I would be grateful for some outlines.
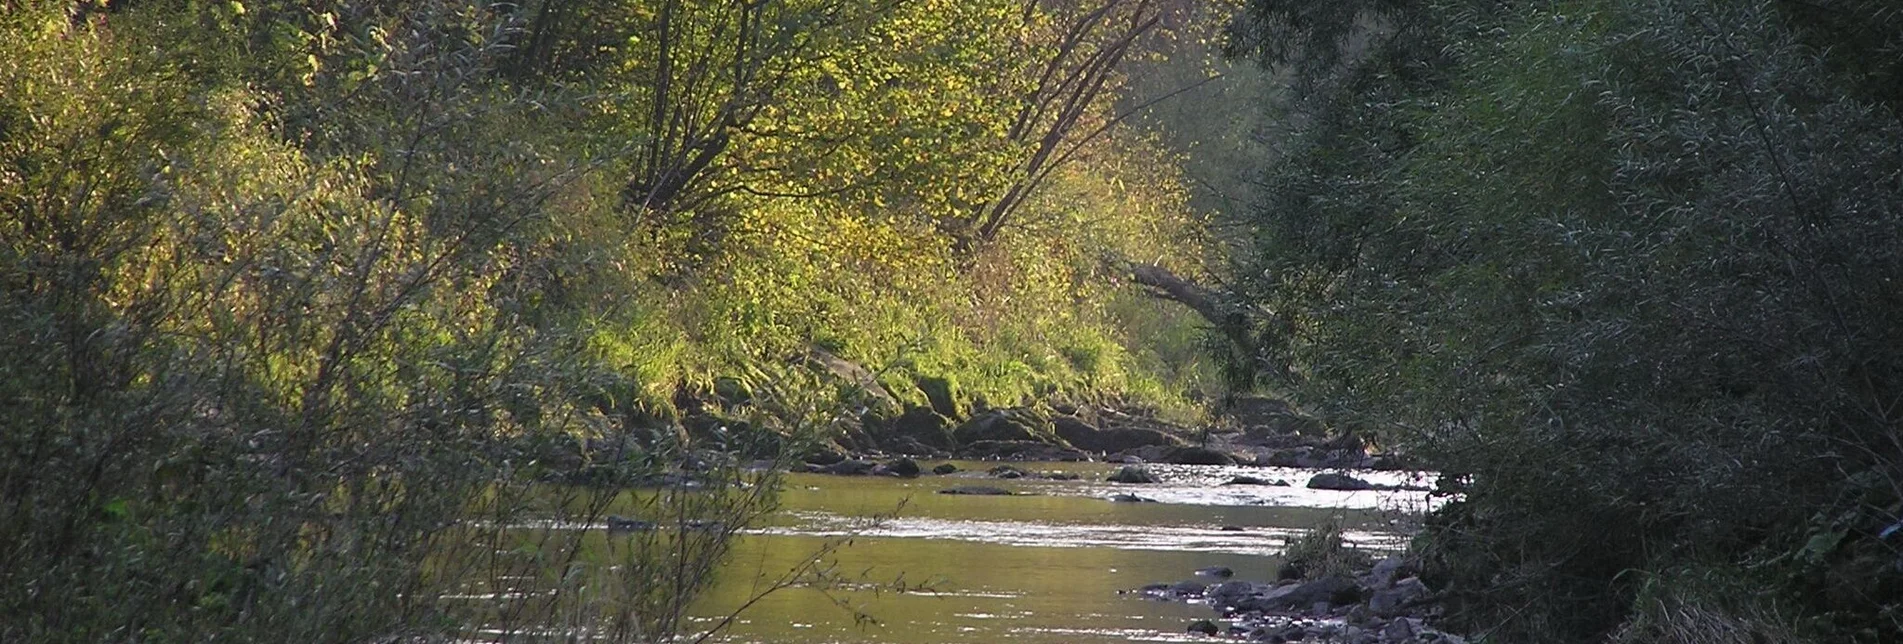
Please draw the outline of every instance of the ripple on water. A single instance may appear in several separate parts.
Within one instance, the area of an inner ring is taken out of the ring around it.
[[[1259,527],[1236,533],[1206,526],[1165,526],[1110,523],[1086,524],[901,517],[869,525],[862,517],[845,516],[821,511],[804,511],[790,514],[793,524],[746,531],[752,535],[831,537],[854,535],[865,537],[943,539],[1019,547],[1092,548],[1220,553],[1267,556],[1281,553],[1289,540],[1305,531],[1301,528]],[[1344,531],[1344,538],[1358,546],[1378,550],[1399,549],[1403,538],[1395,533],[1360,530]]]

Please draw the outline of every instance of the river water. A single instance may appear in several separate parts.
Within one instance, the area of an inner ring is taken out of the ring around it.
[[[1083,477],[1076,481],[991,479],[982,471],[996,463],[953,462],[968,472],[911,479],[790,474],[776,519],[742,536],[718,582],[694,609],[694,621],[703,630],[755,598],[773,580],[833,543],[849,542],[826,556],[834,582],[823,588],[793,587],[767,594],[740,613],[715,641],[790,643],[878,642],[885,643],[1013,642],[1055,643],[1195,641],[1184,633],[1187,622],[1214,616],[1207,606],[1149,600],[1119,590],[1187,579],[1200,567],[1227,566],[1243,579],[1272,580],[1286,541],[1305,530],[1333,519],[1343,524],[1348,539],[1373,549],[1399,548],[1406,527],[1428,503],[1422,493],[1314,491],[1301,487],[1314,472],[1277,468],[1147,465],[1164,480],[1160,484],[1124,485],[1101,482],[1117,466],[1093,463],[1013,463],[1027,472],[1069,472]],[[940,488],[976,484],[1010,488],[1023,496],[938,495]],[[1426,483],[1418,474],[1357,472],[1356,476],[1378,483]],[[1288,480],[1292,486],[1221,485],[1235,475]],[[1133,492],[1155,503],[1111,502],[1110,495]]]

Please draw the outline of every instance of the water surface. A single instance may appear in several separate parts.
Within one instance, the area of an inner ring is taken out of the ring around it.
[[[1101,483],[1115,465],[1083,463],[1013,464],[1026,471],[1076,473],[1081,481],[991,480],[981,470],[997,464],[954,462],[971,473],[910,479],[790,474],[781,510],[773,521],[742,536],[720,581],[695,608],[696,620],[704,628],[757,596],[768,583],[830,545],[851,539],[826,557],[837,583],[827,588],[788,588],[765,596],[739,615],[717,641],[795,643],[868,642],[1154,642],[1195,641],[1183,631],[1189,621],[1213,616],[1206,606],[1148,600],[1119,592],[1153,582],[1185,580],[1198,568],[1226,565],[1240,578],[1272,579],[1287,540],[1330,519],[1343,523],[1349,539],[1372,548],[1398,548],[1404,525],[1426,503],[1422,493],[1321,491],[1301,487],[1312,473],[1294,469],[1151,465],[1165,481],[1148,486]],[[945,487],[979,484],[1008,488],[1025,496],[968,496],[936,494]],[[1237,474],[1290,481],[1291,486],[1220,485]],[[1380,483],[1423,482],[1413,474],[1357,472],[1356,476]],[[1108,496],[1132,492],[1157,503],[1115,503]]]

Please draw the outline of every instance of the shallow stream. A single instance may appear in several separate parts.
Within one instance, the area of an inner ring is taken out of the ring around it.
[[[1150,465],[1163,480],[1160,484],[1125,485],[1100,482],[1116,466],[1096,463],[1013,463],[1026,472],[1065,472],[1082,475],[1078,481],[992,479],[983,472],[996,463],[955,462],[965,473],[909,479],[791,474],[775,521],[743,536],[718,584],[694,607],[695,622],[704,629],[757,595],[767,582],[810,558],[832,540],[851,539],[828,558],[839,584],[829,589],[791,587],[767,595],[738,616],[717,641],[791,643],[873,642],[892,643],[989,642],[1066,643],[1195,641],[1183,631],[1190,621],[1214,616],[1207,606],[1154,601],[1119,592],[1152,583],[1185,580],[1198,568],[1226,565],[1241,579],[1272,580],[1287,540],[1332,518],[1341,521],[1350,540],[1375,549],[1399,548],[1406,525],[1426,504],[1424,493],[1310,490],[1302,487],[1314,471],[1274,468]],[[1029,494],[1021,496],[938,495],[938,490],[959,485],[990,485]],[[1428,483],[1415,474],[1355,472],[1356,476],[1377,483]],[[1221,485],[1235,475],[1288,480],[1292,486]],[[1157,502],[1111,502],[1109,496],[1131,492]]]

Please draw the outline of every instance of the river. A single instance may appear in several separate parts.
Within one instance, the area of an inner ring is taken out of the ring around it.
[[[1027,472],[1069,472],[1082,480],[993,480],[982,471],[996,463],[953,462],[966,472],[910,479],[793,474],[788,477],[781,510],[770,523],[748,531],[737,543],[719,581],[694,608],[694,623],[703,630],[755,596],[767,582],[811,557],[829,542],[852,536],[830,559],[838,584],[826,589],[794,587],[768,594],[739,615],[715,641],[790,643],[880,642],[885,643],[1017,642],[1054,643],[1194,641],[1184,630],[1189,621],[1214,616],[1206,606],[1148,600],[1118,591],[1190,578],[1199,567],[1227,566],[1240,578],[1272,580],[1287,539],[1331,519],[1341,522],[1350,540],[1373,549],[1399,548],[1407,525],[1428,502],[1421,493],[1311,490],[1301,487],[1314,472],[1280,468],[1150,465],[1162,483],[1126,486],[1101,482],[1117,466],[1097,463],[1013,463]],[[938,495],[939,489],[975,483],[1027,493],[1021,496]],[[1418,474],[1355,472],[1356,476],[1378,483],[1423,483]],[[1224,485],[1232,476],[1288,480],[1292,486]],[[1135,492],[1155,503],[1111,502],[1110,495]]]

